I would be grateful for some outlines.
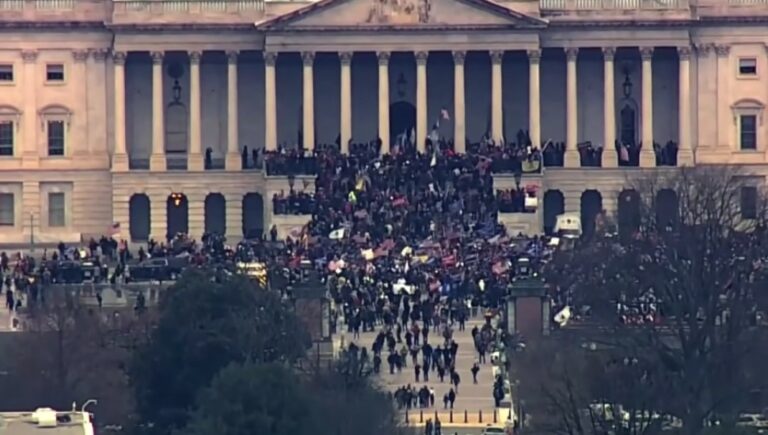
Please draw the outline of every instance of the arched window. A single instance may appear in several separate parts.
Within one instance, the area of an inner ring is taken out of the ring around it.
[[[765,109],[765,105],[757,99],[748,98],[739,100],[732,105],[732,110],[737,133],[736,144],[739,150],[748,151],[758,151],[765,149],[765,144],[759,140],[761,136],[760,132],[763,124],[763,114]]]
[[[39,112],[41,124],[41,130],[45,133],[47,140],[47,156],[65,156],[67,153],[68,131],[71,123],[72,111],[65,106],[53,104],[43,107]]]
[[[15,144],[20,125],[21,112],[13,106],[5,105],[0,105],[0,157],[10,157],[15,155]]]

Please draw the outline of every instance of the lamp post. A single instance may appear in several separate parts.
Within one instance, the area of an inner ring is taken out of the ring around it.
[[[34,216],[31,212],[29,216],[30,218],[30,250],[33,254],[35,249],[34,246]]]

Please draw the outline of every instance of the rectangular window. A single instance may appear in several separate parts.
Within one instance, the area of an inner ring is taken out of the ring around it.
[[[753,76],[757,74],[757,60],[754,58],[740,58],[739,61],[739,75],[748,76]]]
[[[741,186],[741,196],[740,201],[741,215],[743,219],[757,219],[757,188],[753,186]]]
[[[0,193],[0,226],[14,226],[15,220],[14,218],[15,214],[15,208],[14,197],[13,193]]]
[[[757,150],[757,119],[756,115],[740,115],[740,146],[742,150]]]
[[[47,131],[48,135],[48,156],[64,156],[65,136],[65,128],[64,121],[48,121],[47,125],[48,127]]]
[[[14,123],[10,121],[0,121],[0,156],[13,156],[14,138]]]
[[[64,66],[61,64],[50,64],[46,66],[46,80],[50,82],[58,82],[64,80]]]
[[[13,65],[9,64],[0,64],[0,82],[11,82],[14,80],[13,71]]]
[[[52,192],[48,194],[48,227],[64,227],[66,222],[65,217],[65,194],[62,192]]]

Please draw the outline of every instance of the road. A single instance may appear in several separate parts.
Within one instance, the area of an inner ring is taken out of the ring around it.
[[[458,345],[456,369],[461,379],[457,396],[454,406],[454,422],[463,422],[466,409],[468,423],[479,423],[479,412],[483,412],[483,421],[488,423],[492,422],[494,410],[494,403],[492,395],[493,378],[490,357],[486,359],[487,363],[480,365],[477,384],[473,384],[470,369],[477,358],[471,333],[471,329],[476,325],[480,328],[484,321],[480,318],[468,321],[465,331],[454,330],[454,339]],[[444,409],[442,398],[451,388],[446,375],[446,381],[441,383],[435,370],[430,373],[429,382],[415,382],[415,376],[409,355],[408,360],[408,367],[398,374],[390,375],[384,354],[381,373],[378,377],[378,383],[387,390],[393,392],[398,388],[409,384],[418,388],[424,385],[435,389],[435,408],[428,408],[423,410],[426,419],[430,413],[434,420],[434,412],[438,411],[440,420],[446,422],[449,411]],[[364,346],[370,349],[377,333],[373,332],[361,333],[361,337],[353,341],[360,346]],[[409,417],[410,424],[419,423],[419,410],[412,410]],[[352,338],[352,334],[345,331],[341,336],[342,343],[349,343]],[[431,344],[435,345],[437,334],[430,333],[429,338]],[[498,416],[498,420],[504,420],[507,416]]]

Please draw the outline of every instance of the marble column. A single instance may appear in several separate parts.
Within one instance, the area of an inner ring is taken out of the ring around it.
[[[654,136],[653,125],[653,74],[652,61],[654,48],[652,47],[642,47],[640,50],[642,62],[642,146],[640,154],[640,167],[655,167],[655,155],[653,147]]]
[[[238,51],[228,51],[227,54],[227,152],[225,160],[225,168],[229,171],[237,171],[243,168],[240,154],[239,137],[238,79]]]
[[[565,159],[564,163],[565,167],[580,167],[580,160],[577,147],[578,139],[578,107],[577,70],[578,48],[566,48],[567,69],[567,75],[566,86],[567,90],[566,141]]]
[[[166,165],[164,127],[164,111],[163,64],[164,52],[151,52],[152,62],[152,152],[150,158],[150,170],[155,171],[165,171]]]
[[[380,154],[388,154],[390,151],[390,111],[389,84],[389,66],[390,52],[377,52],[378,64],[378,136],[382,143]]]
[[[74,143],[70,150],[66,150],[65,155],[82,156],[86,158],[91,157],[89,154],[89,138],[90,130],[88,127],[88,117],[87,110],[89,97],[88,80],[88,66],[89,50],[73,50],[74,72],[74,76],[76,77],[75,92],[79,99],[84,102],[86,108],[84,116],[74,117],[72,121],[72,139]]]
[[[540,91],[540,64],[541,50],[528,50],[529,64],[529,135],[533,146],[537,147],[541,146]]]
[[[504,51],[490,51],[491,63],[491,104],[492,108],[491,121],[491,138],[497,142],[503,140],[503,79],[502,70]]]
[[[427,66],[428,52],[415,52],[417,70],[416,109],[417,118],[416,123],[416,146],[418,151],[423,152],[426,150],[426,140],[428,132],[427,112],[428,108],[427,99]]]
[[[277,148],[277,115],[276,92],[276,65],[277,53],[273,52],[264,52],[265,74],[265,146],[267,151],[275,151]]]
[[[201,98],[200,65],[202,53],[197,51],[188,52],[190,67],[190,94],[189,139],[188,170],[193,171],[200,171],[204,170],[204,161],[202,153],[201,132]]]
[[[738,143],[734,143],[736,138],[735,126],[730,108],[732,101],[730,93],[730,84],[734,73],[729,64],[730,46],[726,45],[715,45],[717,73],[716,96],[716,118],[714,121],[717,125],[717,146],[724,150],[729,149],[734,150],[738,149]]]
[[[616,134],[616,123],[615,119],[616,113],[615,100],[614,61],[616,50],[614,47],[603,48],[604,68],[604,117],[603,148],[602,166],[612,168],[618,167],[618,156],[615,148]]]
[[[33,50],[24,50],[21,54],[24,65],[22,77],[23,91],[25,96],[22,111],[26,115],[22,117],[23,128],[21,148],[22,165],[26,168],[34,168],[38,167],[41,153],[39,147],[38,134],[39,128],[36,101],[35,97],[39,86],[37,82],[37,66],[38,52]]]
[[[349,154],[349,143],[352,137],[352,113],[351,68],[351,64],[353,53],[349,52],[339,52],[340,68],[340,149],[343,154]]]
[[[126,52],[113,52],[114,78],[114,149],[112,159],[112,170],[118,172],[129,171],[129,160],[127,152],[126,139],[126,129],[125,84],[125,70]]]
[[[679,131],[678,166],[688,166],[692,165],[694,160],[693,156],[691,136],[691,76],[690,69],[691,47],[678,47],[679,65]]]
[[[454,111],[453,115],[454,129],[454,150],[458,153],[464,154],[466,150],[466,130],[465,107],[465,70],[464,66],[466,53],[462,51],[453,51],[454,67]]]
[[[243,237],[243,195],[241,194],[229,193],[225,195],[225,204],[226,210],[225,215],[226,225],[225,232],[227,240],[234,241],[240,241]],[[264,229],[268,232],[268,227]],[[271,205],[271,197],[269,202]]]
[[[302,52],[301,56],[303,64],[303,116],[303,146],[305,151],[313,151],[315,142],[314,125],[314,87],[313,68],[315,52]]]

